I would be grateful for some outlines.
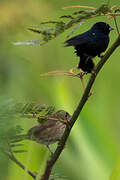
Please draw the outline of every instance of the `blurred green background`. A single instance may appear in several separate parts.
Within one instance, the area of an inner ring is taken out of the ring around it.
[[[57,110],[60,109],[64,109],[72,114],[81,96],[83,91],[80,79],[63,76],[49,77],[40,77],[40,74],[55,70],[68,70],[76,66],[79,60],[80,59],[75,56],[73,48],[64,48],[63,43],[66,39],[67,34],[71,32],[72,28],[61,35],[59,37],[43,46],[15,46],[11,43],[18,41],[22,41],[36,39],[40,39],[40,35],[27,31],[27,27],[31,25],[39,25],[40,21],[56,20],[61,15],[71,13],[77,9],[70,9],[63,11],[60,9],[65,6],[76,5],[84,5],[97,7],[106,1],[85,0],[77,1],[69,0],[70,1],[47,0],[28,0],[24,1],[10,0],[12,1],[5,0],[0,2],[0,102],[3,102],[7,100],[26,103],[26,102],[35,101],[55,106]],[[114,168],[119,158],[120,150],[120,120],[120,87],[119,83],[120,73],[120,63],[119,56],[120,49],[118,48],[113,54],[102,70],[97,78],[92,90],[93,94],[85,106],[71,133],[67,144],[64,150],[54,168],[53,173],[59,175],[63,176],[68,180],[107,180],[109,179]],[[49,156],[49,152],[44,146],[35,144],[34,142],[26,143],[26,149],[28,149],[28,153],[17,155],[18,158],[32,170],[42,174],[46,160]],[[0,180],[22,180],[31,180],[32,178],[15,164],[1,155],[0,162],[1,171],[0,176]],[[73,35],[83,32],[90,28],[92,24],[98,21],[109,21],[104,18],[98,17],[100,18],[90,19],[76,30]],[[27,131],[35,122],[31,120],[24,120],[26,121],[20,122]],[[110,44],[114,41],[117,36],[116,30],[110,34],[111,39]],[[109,1],[110,5],[115,5],[120,6],[119,1],[115,0]],[[114,23],[112,19],[109,23],[115,28]],[[13,120],[9,118],[9,123],[14,124]],[[96,63],[99,59],[95,59]],[[87,75],[86,82],[89,76]],[[52,145],[54,150],[55,145]]]

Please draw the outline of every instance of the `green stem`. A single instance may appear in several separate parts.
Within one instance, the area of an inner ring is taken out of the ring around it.
[[[53,167],[59,157],[61,153],[64,148],[66,142],[70,133],[71,129],[76,121],[79,115],[88,99],[90,91],[92,87],[99,72],[102,68],[108,59],[119,45],[120,45],[120,35],[105,54],[104,56],[97,65],[95,69],[95,74],[93,74],[91,75],[89,80],[85,89],[78,105],[73,114],[69,123],[70,127],[68,128],[67,126],[61,140],[59,143],[55,152],[47,163],[46,168],[42,177],[40,180],[48,180],[51,173]]]
[[[14,162],[20,167],[24,170],[26,169],[24,165],[17,159],[16,158],[13,154],[9,152],[5,152],[6,155]],[[36,179],[36,175],[32,172],[33,171],[27,170],[28,174],[34,179]]]

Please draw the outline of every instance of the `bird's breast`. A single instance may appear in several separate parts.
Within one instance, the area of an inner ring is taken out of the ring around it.
[[[94,57],[100,54],[106,50],[108,46],[109,42],[109,36],[108,36],[101,34],[93,32],[90,34],[89,41],[89,42],[86,46],[86,50],[90,56]]]

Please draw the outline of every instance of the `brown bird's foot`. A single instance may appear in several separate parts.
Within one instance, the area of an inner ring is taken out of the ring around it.
[[[70,120],[66,120],[66,125],[68,129],[71,129],[71,125],[69,121]]]
[[[60,120],[62,119],[58,120],[59,121],[64,124],[70,129],[71,127],[69,120],[68,119]]]
[[[81,73],[77,73],[77,75],[81,80],[83,77],[83,72],[79,72]]]
[[[80,73],[77,73],[77,74],[72,71],[76,68],[74,68],[70,69],[69,72],[71,76],[76,76],[81,79],[82,84],[83,88],[84,89],[85,89],[85,85],[84,82],[83,77],[86,73],[87,72],[83,72],[80,68],[76,67],[79,69],[80,69]]]
[[[77,74],[77,77],[79,77],[81,81],[83,88],[84,89],[85,89],[85,85],[83,77],[86,73],[86,72],[81,71],[81,70],[80,68],[80,73]]]
[[[52,157],[53,155],[54,154],[49,146],[50,145],[46,145],[46,146],[51,154]]]
[[[61,147],[61,141],[59,139],[58,146],[59,147]],[[65,142],[63,149],[66,147],[66,143]]]
[[[78,75],[80,79],[84,77],[82,76],[89,74],[87,72],[83,72],[80,68],[80,73],[77,74],[77,77]]]

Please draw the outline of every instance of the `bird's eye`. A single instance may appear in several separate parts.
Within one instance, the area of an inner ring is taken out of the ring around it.
[[[66,112],[65,117],[67,118],[69,114]]]

